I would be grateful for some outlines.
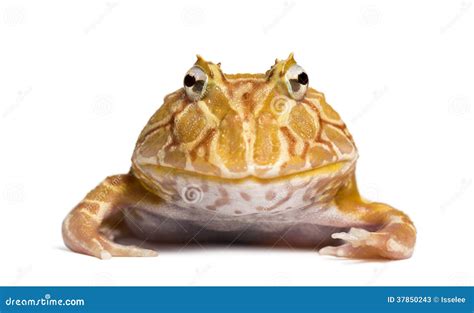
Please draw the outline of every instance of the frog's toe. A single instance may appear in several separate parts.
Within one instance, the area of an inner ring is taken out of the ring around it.
[[[320,255],[327,255],[340,257],[351,258],[363,259],[380,258],[380,256],[374,247],[366,246],[362,246],[354,247],[351,243],[347,243],[340,246],[328,246],[319,250]]]
[[[319,253],[323,255],[329,255],[341,257],[366,259],[371,258],[406,259],[410,257],[413,251],[412,247],[396,240],[389,232],[371,232],[364,229],[356,228],[351,228],[349,232],[336,233],[332,234],[332,238],[344,240],[344,244],[340,246],[331,246],[325,247],[319,250]]]
[[[344,244],[340,246],[328,246],[323,248],[319,250],[319,254],[340,257],[345,257],[349,258],[354,257],[359,254],[355,251],[359,249],[355,248],[350,244]]]
[[[118,244],[105,238],[101,236],[93,241],[96,243],[94,248],[89,252],[93,255],[101,259],[109,259],[113,256],[120,257],[124,257],[128,256],[133,257],[153,257],[158,255],[157,251],[142,248],[137,246],[131,245],[124,245]]]
[[[371,237],[372,233],[364,229],[356,228],[352,228],[347,232],[334,233],[331,237],[334,239],[339,239],[343,240],[352,244],[352,246],[357,247],[365,244]]]

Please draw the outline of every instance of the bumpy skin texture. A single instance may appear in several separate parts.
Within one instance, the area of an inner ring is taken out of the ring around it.
[[[195,65],[208,77],[205,89],[198,99],[192,99],[182,88],[166,96],[163,104],[151,118],[139,136],[132,159],[132,168],[129,174],[109,177],[86,196],[66,218],[63,224],[63,235],[66,245],[74,251],[102,258],[114,256],[156,256],[156,251],[120,244],[114,241],[115,236],[131,231],[134,236],[149,240],[184,243],[209,241],[240,242],[275,246],[283,243],[287,245],[317,248],[320,253],[344,257],[403,259],[412,256],[416,237],[415,227],[407,215],[385,204],[364,200],[358,193],[355,177],[355,166],[358,155],[353,139],[340,117],[327,103],[323,94],[311,88],[307,89],[302,98],[295,97],[288,76],[297,64],[291,54],[288,59],[276,62],[266,74],[224,74],[219,66],[199,57]],[[326,246],[330,242],[337,242],[343,243],[337,246]]]

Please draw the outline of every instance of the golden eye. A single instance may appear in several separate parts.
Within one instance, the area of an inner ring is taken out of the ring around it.
[[[207,86],[208,78],[206,73],[198,66],[194,66],[187,72],[184,78],[184,88],[187,95],[190,100],[195,101],[200,100],[204,94]]]
[[[308,86],[309,81],[308,76],[302,67],[296,64],[289,68],[285,76],[286,82],[287,87],[290,94],[295,100],[301,100],[305,96]]]

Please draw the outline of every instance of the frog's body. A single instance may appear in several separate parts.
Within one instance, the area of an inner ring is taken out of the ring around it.
[[[333,238],[347,241],[342,246],[321,248],[320,253],[359,258],[380,257],[399,259],[411,256],[416,238],[415,227],[406,215],[384,204],[367,202],[359,196],[354,176],[357,150],[350,134],[339,116],[326,102],[322,93],[308,87],[308,77],[291,56],[286,60],[278,62],[265,74],[248,74],[224,75],[219,66],[200,58],[186,76],[183,88],[167,96],[162,106],[152,117],[139,137],[132,160],[132,169],[129,174],[110,177],[89,194],[68,216],[63,223],[63,235],[66,243],[72,250],[104,258],[114,255],[155,255],[153,251],[134,246],[124,246],[112,241],[114,232],[125,229],[132,230],[133,234],[145,239],[166,242],[220,241],[264,244],[321,247]]]

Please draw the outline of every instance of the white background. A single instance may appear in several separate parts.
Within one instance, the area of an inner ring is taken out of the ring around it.
[[[472,285],[474,280],[473,261],[473,191],[474,11],[471,1],[303,1],[201,1],[195,2],[161,1],[0,1],[0,8],[0,284],[9,285]],[[410,214],[418,229],[418,241],[414,256],[409,260],[394,262],[345,260],[319,256],[316,252],[257,248],[189,248],[179,251],[173,247],[163,248],[158,258],[116,258],[104,261],[70,252],[63,247],[60,228],[63,217],[87,192],[108,175],[127,172],[136,138],[150,116],[160,105],[164,96],[180,87],[185,72],[194,63],[196,52],[215,62],[221,62],[225,72],[265,72],[277,58],[285,58],[291,51],[309,74],[311,85],[326,94],[327,99],[346,121],[359,147],[358,178],[362,194],[370,199],[386,202]]]

